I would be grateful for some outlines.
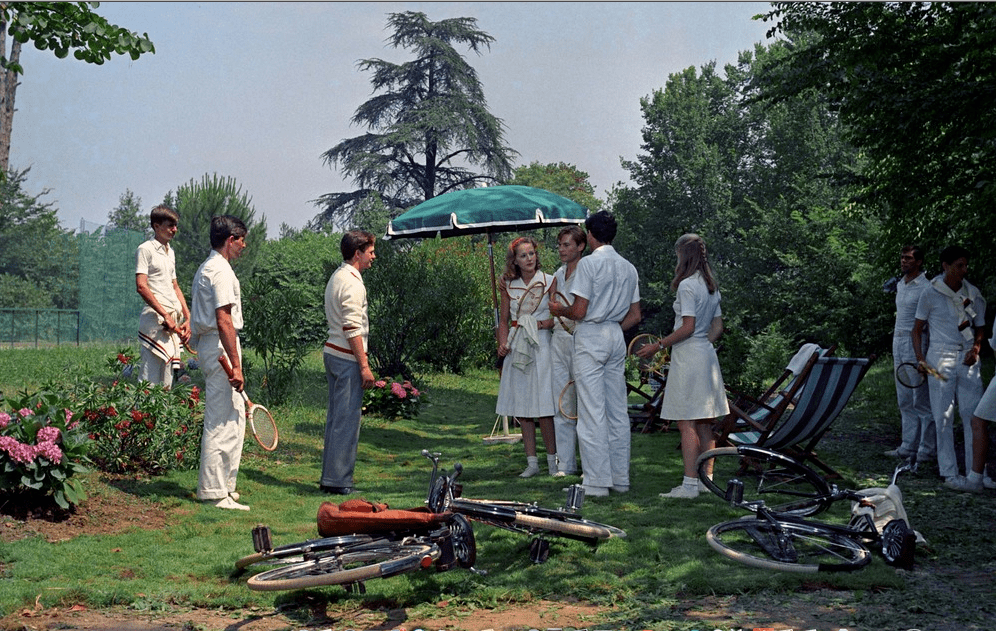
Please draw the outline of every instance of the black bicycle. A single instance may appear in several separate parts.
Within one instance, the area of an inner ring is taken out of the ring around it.
[[[625,531],[617,527],[586,520],[579,513],[584,497],[582,485],[574,485],[568,488],[565,506],[558,509],[543,508],[534,503],[500,500],[470,499],[462,497],[462,485],[456,482],[463,470],[461,463],[454,463],[453,473],[448,475],[439,469],[440,454],[422,450],[421,454],[433,463],[429,486],[427,504],[432,512],[451,511],[478,522],[531,536],[530,559],[536,563],[543,563],[548,559],[550,544],[548,536],[564,537],[584,542],[594,546],[607,539],[626,537]]]
[[[236,561],[237,572],[256,566],[270,567],[247,580],[248,588],[258,591],[280,591],[327,585],[344,585],[347,591],[365,593],[364,581],[375,578],[385,578],[434,566],[439,571],[445,571],[457,566],[473,570],[476,559],[476,544],[471,525],[465,517],[451,512],[439,523],[429,527],[423,523],[401,524],[388,532],[375,535],[355,534],[322,538],[276,547],[272,545],[272,535],[268,526],[257,526],[252,533],[255,552]]]
[[[909,463],[903,463],[895,470],[889,487],[853,491],[830,485],[812,469],[783,454],[751,445],[710,450],[702,454],[697,463],[699,478],[710,490],[733,506],[751,511],[752,515],[714,525],[707,533],[707,540],[713,549],[730,558],[755,567],[794,572],[849,571],[863,567],[871,561],[868,545],[879,548],[887,563],[907,570],[913,567],[915,553],[916,535],[909,525],[902,501],[902,494],[896,483],[899,474],[912,468]],[[840,499],[852,501],[852,517],[846,525],[817,522],[806,518],[826,510]]]

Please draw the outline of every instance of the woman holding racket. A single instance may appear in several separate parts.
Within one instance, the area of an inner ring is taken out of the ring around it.
[[[655,345],[648,345],[636,352],[640,357],[648,358],[666,348],[671,347],[670,366],[662,403],[661,419],[678,420],[684,469],[683,483],[660,497],[692,499],[698,496],[699,490],[696,463],[700,454],[716,446],[712,426],[715,419],[730,413],[717,355],[713,344],[723,332],[720,292],[709,265],[704,241],[697,234],[685,234],[674,244],[678,261],[671,287],[677,294],[674,304],[675,319],[674,330]]]
[[[554,400],[556,404],[553,421],[559,461],[556,476],[577,475],[578,470],[576,454],[577,440],[576,392],[572,388],[565,390],[568,383],[573,379],[572,360],[574,349],[573,333],[577,323],[567,317],[558,317],[554,319],[551,345],[553,370],[552,375]],[[574,301],[570,291],[575,271],[587,244],[586,234],[579,226],[570,226],[561,230],[558,236],[558,254],[562,263],[561,267],[555,272],[550,294],[557,297],[557,301],[568,306]],[[575,400],[562,405],[561,396],[573,396]],[[564,413],[564,409],[574,409],[574,418],[570,418]]]
[[[552,393],[552,366],[550,343],[553,320],[550,316],[548,306],[553,277],[541,271],[537,252],[538,244],[533,237],[520,237],[513,240],[508,248],[504,273],[499,284],[501,298],[498,334],[498,356],[504,359],[496,408],[497,414],[516,418],[522,427],[523,442],[527,458],[527,467],[519,477],[532,477],[539,473],[536,439],[536,425],[538,421],[547,453],[548,469],[551,476],[557,472],[557,453],[553,419],[555,408]]]

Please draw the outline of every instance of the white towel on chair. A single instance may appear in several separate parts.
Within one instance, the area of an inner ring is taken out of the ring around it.
[[[822,350],[816,343],[808,343],[803,345],[787,365],[787,369],[795,375],[798,375],[812,356],[813,354]]]

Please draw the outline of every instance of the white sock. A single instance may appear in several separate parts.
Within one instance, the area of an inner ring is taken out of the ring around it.
[[[698,483],[698,478],[696,477],[683,476],[683,485],[687,487],[696,487],[697,489]]]
[[[967,478],[969,482],[975,482],[982,481],[983,477],[983,473],[978,473],[974,471],[969,471]]]

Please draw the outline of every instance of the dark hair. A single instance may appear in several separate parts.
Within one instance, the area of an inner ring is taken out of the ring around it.
[[[576,244],[586,244],[586,237],[584,231],[577,225],[573,225],[564,228],[559,232],[557,240],[559,242],[564,235],[569,235]]]
[[[617,232],[617,223],[613,216],[606,211],[600,211],[586,218],[585,226],[588,230],[600,243],[607,244],[611,244]]]
[[[969,259],[970,257],[968,250],[958,245],[952,245],[943,250],[940,255],[940,261],[945,264],[952,264],[956,261],[961,258]]]
[[[901,250],[901,254],[911,253],[914,259],[922,263],[924,260],[924,255],[922,249],[917,245],[905,245]]]
[[[150,224],[153,228],[158,224],[165,222],[171,222],[174,224],[179,224],[179,216],[174,210],[165,205],[160,205],[153,208],[150,214]]]
[[[211,220],[210,237],[210,241],[212,249],[217,249],[223,247],[229,237],[240,238],[246,236],[248,231],[243,221],[237,217],[229,215],[213,216]]]
[[[345,233],[342,238],[340,245],[340,250],[344,260],[347,262],[353,259],[357,251],[365,251],[375,243],[375,235],[369,232],[360,230],[353,230]]]

